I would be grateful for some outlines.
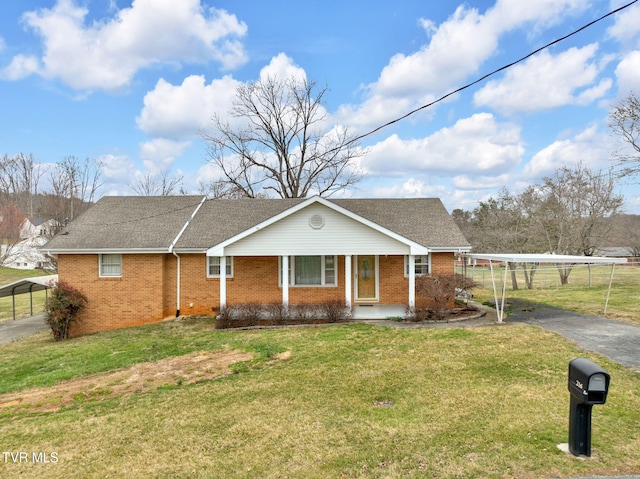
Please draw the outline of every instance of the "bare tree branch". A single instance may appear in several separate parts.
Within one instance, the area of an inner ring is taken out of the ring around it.
[[[271,192],[282,198],[303,197],[314,194],[327,196],[356,184],[361,178],[355,168],[354,161],[363,154],[359,146],[353,143],[353,137],[346,129],[337,127],[330,131],[326,129],[327,115],[324,105],[324,97],[328,88],[316,89],[316,83],[292,78],[285,80],[270,78],[239,86],[229,114],[234,122],[224,120],[217,114],[213,116],[214,134],[201,132],[202,138],[207,142],[208,156],[211,162],[219,168],[223,176],[222,180],[234,194],[240,193],[247,197],[255,197]]]
[[[609,118],[609,126],[614,134],[622,139],[631,149],[616,152],[612,155],[615,162],[623,168],[619,176],[636,176],[640,174],[640,101],[633,91],[628,96],[610,111]]]
[[[164,170],[157,175],[147,172],[138,178],[137,181],[128,186],[139,196],[170,196],[178,194],[183,194],[184,190],[182,185],[183,179],[183,175],[171,175],[168,170]]]

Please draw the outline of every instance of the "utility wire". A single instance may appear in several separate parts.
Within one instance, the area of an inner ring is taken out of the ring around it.
[[[515,65],[556,44],[561,42],[603,20],[625,9],[638,2],[640,0],[634,0],[586,24],[574,31],[564,36],[552,41],[522,57],[491,72],[479,78],[474,81],[452,91],[429,103],[419,107],[395,119],[377,127],[370,131],[354,138],[341,147],[355,143],[385,128],[401,121],[424,109],[428,108],[455,94],[467,89],[474,85],[479,83],[490,77]],[[111,223],[99,223],[102,225],[117,225],[130,223],[173,213],[196,206],[196,204],[185,207],[178,208],[147,216]]]
[[[603,20],[608,17],[617,13],[625,9],[638,2],[638,0],[634,0],[586,24],[574,31],[562,37],[552,41],[522,57],[491,72],[481,77],[476,80],[446,94],[435,100],[429,103],[419,107],[395,119],[375,128],[368,132],[358,136],[351,140],[346,144],[351,144],[359,141],[385,128],[401,121],[424,109],[428,108],[455,94],[467,89],[474,85],[479,83],[490,77],[519,63],[556,44],[561,42]]]

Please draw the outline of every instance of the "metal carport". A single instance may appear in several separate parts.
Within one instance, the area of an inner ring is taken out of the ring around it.
[[[559,264],[611,264],[612,266],[606,298],[604,308],[604,313],[606,313],[614,272],[615,264],[620,264],[627,263],[627,258],[616,258],[592,256],[563,255],[549,254],[479,254],[473,253],[466,256],[477,259],[488,260],[491,272],[498,322],[502,323],[504,312],[508,266],[509,263],[536,263]],[[493,266],[494,262],[505,264],[502,292],[500,303],[498,300],[495,275]]]
[[[14,321],[16,319],[15,304],[15,295],[29,293],[30,295],[30,312],[33,317],[33,300],[32,293],[38,291],[46,290],[50,288],[52,283],[58,282],[58,274],[51,275],[25,278],[0,287],[0,298],[5,297],[12,296],[13,317]]]

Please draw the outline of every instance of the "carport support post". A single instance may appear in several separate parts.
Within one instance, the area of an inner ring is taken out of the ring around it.
[[[498,323],[502,323],[503,319],[506,290],[506,284],[508,268],[508,262],[505,262],[505,269],[503,281],[502,292],[501,304],[499,303],[497,294],[497,290],[494,272],[493,265],[493,260],[489,259],[490,270],[491,272],[492,282],[494,293],[494,298],[496,310],[498,321]]]
[[[612,263],[612,267],[611,270],[609,283],[605,302],[603,314],[605,314],[606,316],[608,304],[609,301],[611,288],[614,275],[615,265],[615,263]]]

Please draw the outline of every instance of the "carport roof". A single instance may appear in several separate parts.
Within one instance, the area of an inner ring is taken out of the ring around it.
[[[6,297],[26,293],[40,291],[50,288],[51,281],[58,281],[58,274],[50,275],[27,278],[22,279],[0,287],[0,297]]]
[[[604,314],[606,312],[612,284],[615,264],[627,263],[627,258],[621,258],[589,256],[546,254],[520,254],[512,253],[490,254],[468,254],[470,258],[489,260],[497,314],[499,323],[501,323],[504,315],[505,300],[506,294],[506,282],[509,263],[532,263],[573,264],[611,264],[612,268],[604,308]],[[493,262],[505,262],[504,277],[502,283],[502,291],[501,302],[499,301],[495,275],[494,276]]]
[[[590,256],[567,255],[549,254],[518,254],[512,253],[486,254],[474,253],[467,255],[472,258],[482,259],[499,262],[524,263],[567,263],[590,264],[619,264],[628,262],[626,258],[612,257]]]

